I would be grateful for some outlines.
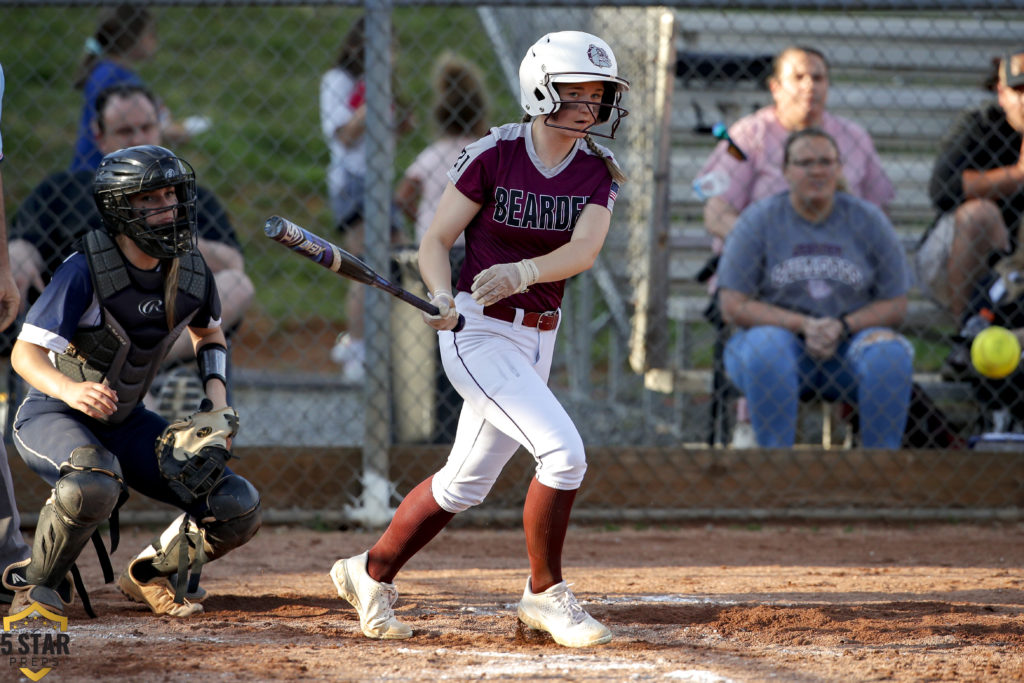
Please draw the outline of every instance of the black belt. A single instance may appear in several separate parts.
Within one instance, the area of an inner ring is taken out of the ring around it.
[[[549,331],[557,328],[560,317],[560,312],[556,310],[539,313],[535,312],[524,312],[521,324],[525,327],[536,328],[541,331]],[[483,308],[483,315],[514,324],[519,309],[513,307],[501,305],[492,305]]]

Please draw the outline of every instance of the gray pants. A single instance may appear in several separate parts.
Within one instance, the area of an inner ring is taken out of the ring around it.
[[[31,549],[25,542],[20,531],[20,518],[16,502],[5,442],[8,420],[8,411],[11,407],[10,394],[18,389],[12,376],[13,372],[5,358],[0,365],[0,394],[7,396],[6,400],[0,402],[0,443],[3,447],[0,451],[0,574],[9,565],[28,558],[31,554]]]
[[[0,516],[0,572],[9,565],[30,557],[31,549],[25,542],[20,531],[20,519],[14,494],[13,482],[5,449],[0,455]]]

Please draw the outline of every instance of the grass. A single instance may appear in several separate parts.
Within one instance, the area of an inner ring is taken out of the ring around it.
[[[212,130],[174,149],[196,166],[199,182],[211,188],[225,204],[246,251],[247,268],[258,288],[254,314],[274,319],[318,317],[344,324],[340,293],[347,286],[303,260],[290,256],[261,236],[265,217],[279,213],[330,236],[332,221],[326,199],[325,175],[328,153],[320,133],[318,102],[319,76],[332,65],[341,40],[358,10],[328,7],[188,8],[156,8],[160,45],[153,58],[136,66],[143,80],[162,97],[177,120],[199,113],[212,118]],[[7,80],[3,104],[4,180],[9,218],[32,189],[48,174],[67,166],[76,134],[81,101],[71,82],[85,37],[95,29],[96,8],[19,7],[2,10],[6,30],[0,53]],[[395,143],[395,178],[432,139],[430,71],[436,55],[454,46],[483,69],[494,96],[491,121],[498,123],[518,118],[516,103],[507,92],[486,37],[472,9],[411,8],[393,12],[396,53],[396,88],[415,109],[418,127]],[[332,296],[320,294],[328,286]]]
[[[325,171],[328,154],[320,133],[317,95],[320,75],[332,64],[343,35],[359,10],[331,7],[267,7],[244,8],[164,7],[156,9],[161,44],[154,58],[137,66],[141,76],[163,98],[177,119],[198,113],[212,117],[213,130],[175,148],[196,167],[200,182],[214,190],[227,208],[246,251],[248,269],[257,287],[257,301],[250,316],[302,330],[302,321],[317,319],[344,327],[344,294],[349,284],[262,238],[262,224],[269,215],[281,214],[330,236],[331,215],[326,202]],[[81,95],[70,86],[85,36],[92,32],[97,13],[95,8],[6,7],[2,15],[7,31],[0,45],[0,56],[7,78],[2,127],[6,160],[2,166],[9,217],[44,176],[67,165],[76,133]],[[414,108],[418,124],[411,133],[395,141],[395,177],[434,136],[431,123],[431,65],[441,50],[454,48],[481,67],[493,96],[492,123],[518,119],[518,105],[506,88],[493,51],[473,9],[403,8],[393,12],[397,90]],[[690,329],[693,367],[710,368],[712,331],[707,324],[695,324]],[[945,344],[914,338],[919,370],[937,370],[948,349]],[[591,356],[596,367],[607,362],[608,336],[596,337]],[[672,330],[667,340],[670,356],[679,330]]]

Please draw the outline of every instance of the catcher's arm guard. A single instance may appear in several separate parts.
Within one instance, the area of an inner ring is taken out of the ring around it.
[[[156,441],[155,448],[159,469],[169,486],[186,505],[205,496],[221,477],[230,455],[229,442],[238,433],[239,419],[235,409],[228,407],[213,411],[210,399],[204,399],[198,411],[187,418],[169,425]]]

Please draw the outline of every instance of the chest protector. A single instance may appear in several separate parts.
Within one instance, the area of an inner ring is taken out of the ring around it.
[[[180,257],[177,314],[181,318],[159,343],[150,348],[143,348],[133,343],[125,328],[128,321],[119,320],[111,303],[118,295],[133,286],[128,269],[118,248],[104,231],[91,231],[83,238],[83,249],[88,261],[92,281],[101,310],[101,320],[99,326],[77,330],[66,351],[56,357],[56,368],[74,381],[105,382],[118,393],[117,412],[101,421],[113,424],[121,423],[144,397],[157,373],[167,351],[198,311],[206,293],[206,266],[197,251]]]

